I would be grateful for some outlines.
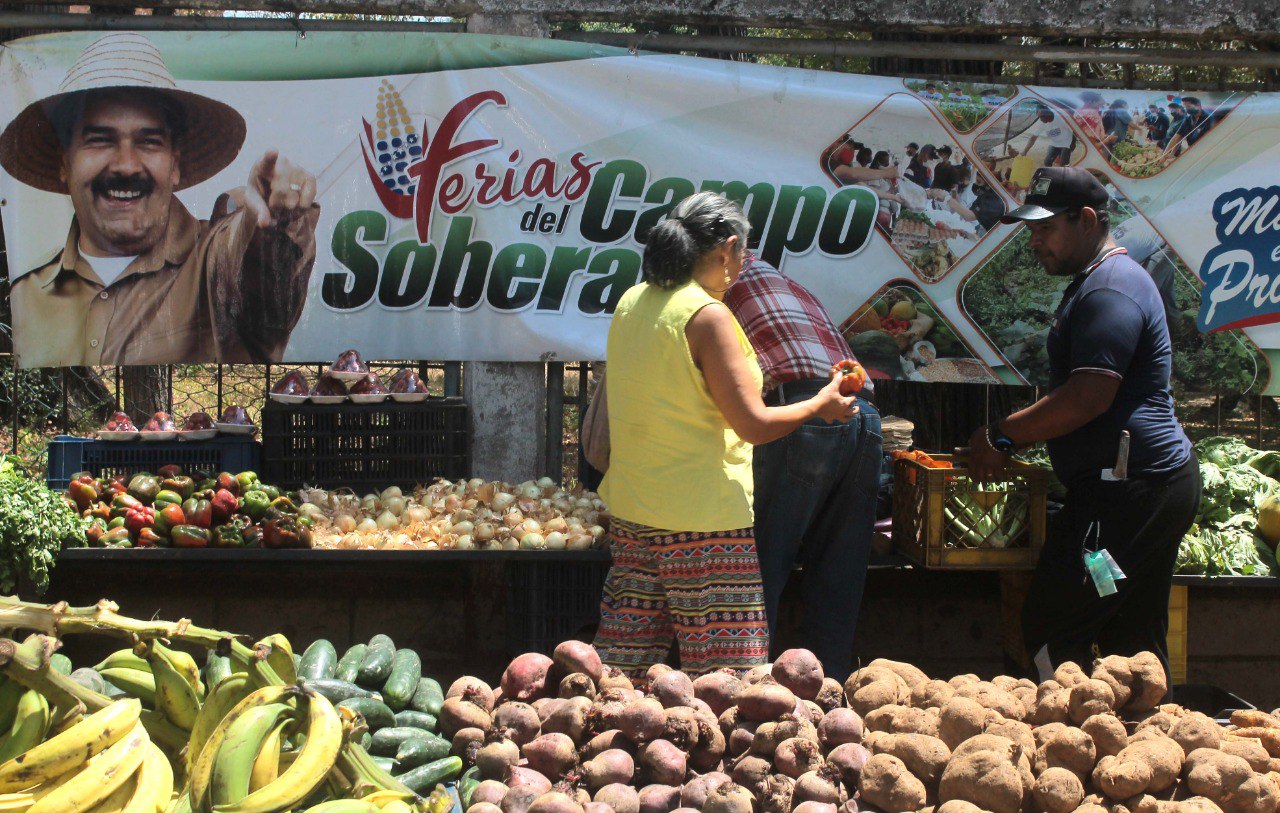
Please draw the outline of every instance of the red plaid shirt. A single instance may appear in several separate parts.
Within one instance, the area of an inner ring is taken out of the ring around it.
[[[779,384],[805,379],[829,379],[832,365],[853,356],[847,343],[825,309],[809,291],[755,255],[747,254],[740,277],[726,294],[724,301],[738,320],[756,352],[765,377],[766,391]]]

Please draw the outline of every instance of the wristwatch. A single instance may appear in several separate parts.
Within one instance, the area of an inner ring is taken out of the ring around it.
[[[988,443],[996,451],[1006,455],[1011,453],[1016,450],[1017,445],[1013,440],[1003,433],[999,425],[1001,420],[997,420],[988,424],[986,434]]]

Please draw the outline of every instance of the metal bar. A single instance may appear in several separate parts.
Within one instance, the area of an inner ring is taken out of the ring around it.
[[[174,365],[166,365],[166,411],[172,417],[174,411],[173,404],[174,404],[173,395]]]
[[[18,440],[20,429],[19,404],[20,400],[19,389],[19,368],[16,357],[11,356],[13,378],[10,392],[12,423],[12,443],[11,450],[15,455],[18,450]]]
[[[215,419],[220,420],[224,410],[223,397],[224,399],[224,365],[218,362],[216,373],[216,385],[217,389],[216,414]]]
[[[460,397],[462,392],[462,379],[463,369],[462,362],[454,361],[444,363],[444,393],[446,397]]]
[[[1215,393],[1215,421],[1214,434],[1219,436],[1222,432],[1222,397],[1220,393]]]
[[[1263,439],[1263,396],[1260,392],[1257,397],[1255,414],[1256,428],[1256,441],[1255,448],[1262,449]]]
[[[118,364],[114,369],[115,409],[119,411],[122,407],[121,384],[121,368]]]
[[[15,12],[0,12],[0,29],[67,30],[208,31],[284,31],[302,33],[312,32],[464,32],[466,23],[394,20],[337,20],[288,17],[281,18],[181,16]]]
[[[545,474],[557,483],[563,481],[564,379],[565,364],[561,362],[548,362],[546,366],[546,383],[547,391],[545,425],[546,444],[545,453]]]
[[[581,42],[658,51],[710,51],[833,57],[901,57],[919,59],[972,61],[1024,61],[1044,63],[1065,62],[1184,66],[1190,67],[1223,66],[1242,68],[1280,68],[1280,53],[1253,51],[1193,50],[1165,48],[1093,48],[1064,46],[873,41],[867,40],[798,39],[778,37],[699,36],[668,34],[624,34],[607,32],[561,31],[553,33],[553,37]]]
[[[64,367],[60,368],[62,385],[61,390],[61,424],[62,434],[69,434],[69,425],[70,421],[69,408],[69,384],[68,377],[70,372],[70,368]]]

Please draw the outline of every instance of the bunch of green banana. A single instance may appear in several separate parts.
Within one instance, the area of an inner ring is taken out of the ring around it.
[[[114,702],[98,712],[80,718],[78,722],[46,740],[42,739],[0,764],[0,811],[23,811],[33,813],[154,813],[170,804],[175,779],[168,759],[152,742],[140,720],[141,706],[134,698]]]
[[[312,795],[333,769],[343,745],[343,722],[331,703],[322,696],[290,686],[268,686],[251,691],[217,722],[193,761],[187,793],[191,810],[197,813],[276,813],[293,809]],[[281,752],[295,725],[301,745],[284,760]],[[215,696],[230,682],[230,677],[221,684]]]

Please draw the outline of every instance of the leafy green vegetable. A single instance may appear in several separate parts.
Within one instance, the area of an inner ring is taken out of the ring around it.
[[[1266,497],[1280,490],[1280,483],[1259,469],[1273,470],[1277,463],[1275,453],[1259,453],[1237,438],[1210,437],[1196,443],[1202,481],[1202,498],[1194,523],[1181,544],[1175,569],[1179,573],[1209,575],[1273,575],[1278,569],[1275,554],[1257,533],[1257,509]]]
[[[27,577],[40,592],[48,587],[49,573],[57,553],[63,546],[76,547],[85,545],[84,534],[86,523],[70,508],[61,495],[51,491],[41,482],[27,478],[7,456],[0,463],[0,590],[12,592],[20,578]]]

